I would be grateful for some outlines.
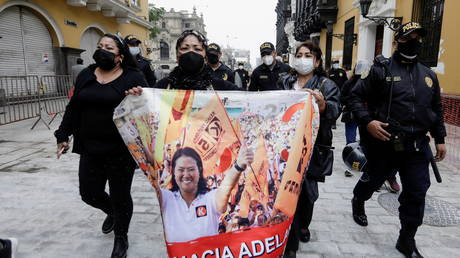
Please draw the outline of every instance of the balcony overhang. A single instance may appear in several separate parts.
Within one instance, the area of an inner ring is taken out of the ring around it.
[[[153,28],[152,24],[144,18],[137,16],[137,14],[143,10],[139,7],[130,4],[124,0],[66,0],[68,5],[78,7],[85,7],[90,11],[97,12],[101,11],[104,16],[109,17],[115,17],[118,24],[128,24],[133,22],[149,29]]]

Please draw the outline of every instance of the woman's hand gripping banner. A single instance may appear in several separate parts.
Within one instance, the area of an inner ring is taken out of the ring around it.
[[[317,105],[307,92],[284,91],[262,92],[224,92],[145,89],[141,96],[128,96],[115,110],[114,121],[130,152],[151,183],[159,198],[168,253],[170,257],[277,257],[283,254],[305,172],[311,156],[319,125],[319,115]]]

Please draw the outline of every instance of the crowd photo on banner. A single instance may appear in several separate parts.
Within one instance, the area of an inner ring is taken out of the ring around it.
[[[151,198],[158,198],[168,257],[279,257],[296,258],[300,242],[310,242],[315,202],[322,202],[319,187],[333,173],[334,161],[333,131],[339,118],[345,125],[346,146],[343,152],[344,163],[350,168],[344,175],[349,177],[362,172],[347,202],[351,210],[350,222],[366,228],[368,223],[365,204],[382,185],[388,184],[393,192],[399,192],[399,217],[401,225],[395,248],[406,257],[423,257],[415,242],[416,233],[423,221],[426,194],[430,185],[429,166],[443,160],[446,154],[445,139],[446,135],[440,98],[440,86],[436,74],[416,59],[427,30],[414,21],[399,26],[394,37],[394,52],[390,58],[379,56],[374,60],[359,60],[349,77],[337,60],[332,60],[332,68],[326,71],[323,51],[316,41],[299,42],[293,50],[290,65],[279,56],[273,43],[260,41],[257,56],[261,62],[250,74],[245,68],[245,62],[238,62],[238,69],[234,71],[222,62],[223,49],[217,43],[210,43],[204,34],[191,28],[181,32],[174,46],[176,66],[167,75],[157,78],[149,60],[141,55],[142,42],[133,33],[123,37],[108,33],[101,36],[92,55],[95,63],[86,67],[78,60],[79,66],[72,69],[74,88],[58,129],[54,132],[58,158],[69,151],[79,154],[78,189],[83,202],[105,214],[100,229],[104,235],[113,232],[112,258],[128,257],[130,224],[133,213],[132,182],[138,168],[151,186]],[[0,239],[0,257],[9,257],[15,241]],[[429,134],[433,140],[436,152],[432,154]],[[402,186],[395,178],[398,173]]]

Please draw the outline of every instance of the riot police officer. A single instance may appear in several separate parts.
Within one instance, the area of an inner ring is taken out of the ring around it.
[[[234,71],[220,61],[220,59],[222,55],[221,49],[219,45],[215,43],[210,43],[206,51],[206,56],[208,64],[212,70],[211,74],[213,78],[218,80],[221,79],[233,83],[235,82],[234,75]]]
[[[346,71],[340,67],[340,64],[338,59],[333,59],[332,63],[332,67],[328,72],[329,78],[334,81],[339,88],[341,91],[342,89],[342,87],[347,80],[348,80]]]
[[[235,78],[237,73],[240,81],[236,80],[235,79],[235,84],[239,87],[245,90],[247,90],[247,87],[249,83],[249,79],[250,79],[248,71],[244,69],[244,62],[239,62],[238,65],[238,69],[235,70]],[[241,85],[238,84],[242,83],[241,84]]]
[[[276,55],[276,52],[273,44],[269,42],[264,42],[260,47],[260,51],[263,63],[260,65],[253,71],[250,84],[248,88],[249,91],[256,91],[279,90],[283,90],[277,87],[277,83],[279,78],[284,75],[291,71],[291,67],[288,65],[278,61],[275,59]]]
[[[130,51],[132,55],[137,61],[139,68],[143,73],[147,82],[150,87],[154,87],[155,84],[157,80],[155,74],[154,70],[151,63],[151,60],[146,58],[141,55],[141,51],[140,47],[141,41],[132,35],[128,35],[124,40],[128,44],[129,48]]]
[[[430,158],[440,162],[446,156],[446,149],[444,141],[446,135],[440,99],[440,87],[436,74],[417,60],[426,31],[417,22],[410,22],[401,26],[395,35],[395,42],[396,50],[390,58],[377,57],[369,71],[364,72],[352,91],[350,100],[353,113],[360,123],[361,143],[367,159],[370,173],[368,180],[359,180],[353,191],[352,208],[354,221],[361,226],[368,226],[364,204],[396,168],[399,172],[403,188],[399,198],[400,205],[399,212],[401,227],[396,245],[396,249],[408,257],[423,257],[418,250],[414,239],[417,230],[423,221],[426,193],[430,185],[429,168]],[[432,156],[427,131],[434,138],[436,149],[436,157]]]

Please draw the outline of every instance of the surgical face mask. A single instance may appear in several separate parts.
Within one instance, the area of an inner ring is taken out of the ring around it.
[[[313,58],[307,58],[303,57],[301,58],[295,58],[294,62],[293,63],[293,67],[299,74],[304,75],[305,75],[309,74],[315,69],[313,61]]]
[[[218,63],[219,62],[219,58],[218,55],[210,54],[208,54],[207,58],[210,64],[214,65]]]
[[[203,68],[205,62],[204,61],[204,57],[201,55],[193,51],[190,51],[181,55],[179,58],[179,66],[185,73],[189,75],[193,75],[199,73]]]
[[[109,71],[113,69],[116,65],[115,60],[115,54],[109,51],[102,49],[97,49],[93,56],[94,61],[95,59],[96,64],[100,69]]]
[[[331,66],[335,69],[338,69],[339,68],[339,64],[337,63],[335,63]]]
[[[268,66],[272,65],[274,61],[274,59],[272,55],[266,55],[262,57],[262,60],[265,65]]]
[[[414,58],[419,54],[421,46],[421,42],[417,39],[411,39],[406,42],[402,43],[403,42],[398,42],[398,51],[405,57],[411,59],[409,58]]]
[[[240,65],[237,67],[240,69],[244,69],[244,66]]]
[[[129,48],[131,55],[136,56],[139,54],[140,54],[140,47],[129,47]]]

